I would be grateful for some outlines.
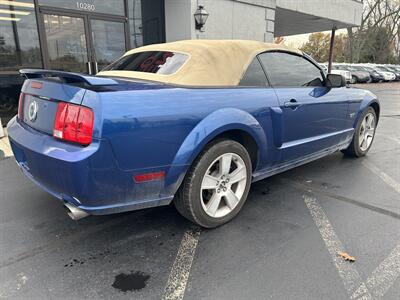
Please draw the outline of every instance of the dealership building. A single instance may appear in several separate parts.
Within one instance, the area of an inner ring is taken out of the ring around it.
[[[361,25],[362,1],[355,0],[175,0],[12,0],[0,0],[0,117],[4,121],[16,113],[19,90],[23,80],[17,75],[20,68],[45,68],[93,74],[123,54],[126,50],[148,44],[188,39],[249,39],[270,42],[277,36],[284,36],[351,27]]]

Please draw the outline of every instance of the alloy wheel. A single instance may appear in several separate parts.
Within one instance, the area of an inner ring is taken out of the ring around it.
[[[373,140],[375,132],[375,129],[376,123],[374,114],[370,113],[366,114],[360,126],[359,137],[359,146],[362,151],[364,151],[368,150]]]
[[[216,218],[221,218],[233,211],[240,201],[245,191],[248,178],[247,177],[247,168],[242,158],[238,155],[234,153],[224,153],[213,161],[208,168],[202,180],[200,194],[201,204],[205,213],[211,217]]]

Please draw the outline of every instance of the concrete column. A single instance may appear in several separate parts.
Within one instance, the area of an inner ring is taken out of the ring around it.
[[[274,37],[276,0],[165,0],[165,8],[166,38],[167,42],[186,39],[245,39],[272,42]],[[203,32],[195,30],[194,14],[199,5],[202,5],[210,13]]]
[[[193,39],[195,31],[194,26],[194,12],[193,8],[196,7],[196,0],[165,0],[165,20],[166,38],[166,42],[179,41],[177,40]]]
[[[275,23],[275,8],[267,8],[265,9],[266,13],[265,15],[266,23],[266,31],[264,37],[264,41],[266,42],[270,42],[272,43],[274,39]]]

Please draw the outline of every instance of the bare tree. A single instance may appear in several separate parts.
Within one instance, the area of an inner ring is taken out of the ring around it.
[[[358,62],[363,49],[371,42],[372,32],[384,32],[380,29],[384,28],[389,38],[381,40],[387,44],[385,45],[380,45],[382,49],[390,48],[391,46],[399,55],[400,47],[399,43],[400,31],[400,0],[364,0],[363,14],[360,27],[356,28],[347,28],[349,40],[349,60],[352,62]]]

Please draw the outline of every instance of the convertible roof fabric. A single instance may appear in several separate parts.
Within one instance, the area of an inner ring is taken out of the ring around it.
[[[278,50],[301,54],[301,51],[281,45],[260,42],[256,41],[238,40],[185,40],[175,42],[149,45],[133,49],[124,54],[124,56],[135,53],[147,51],[165,51],[181,53],[189,55],[189,59],[185,62],[177,72],[167,75],[133,71],[103,71],[97,74],[100,76],[114,76],[148,80],[177,85],[192,86],[237,86],[248,66],[257,54],[268,51]]]

